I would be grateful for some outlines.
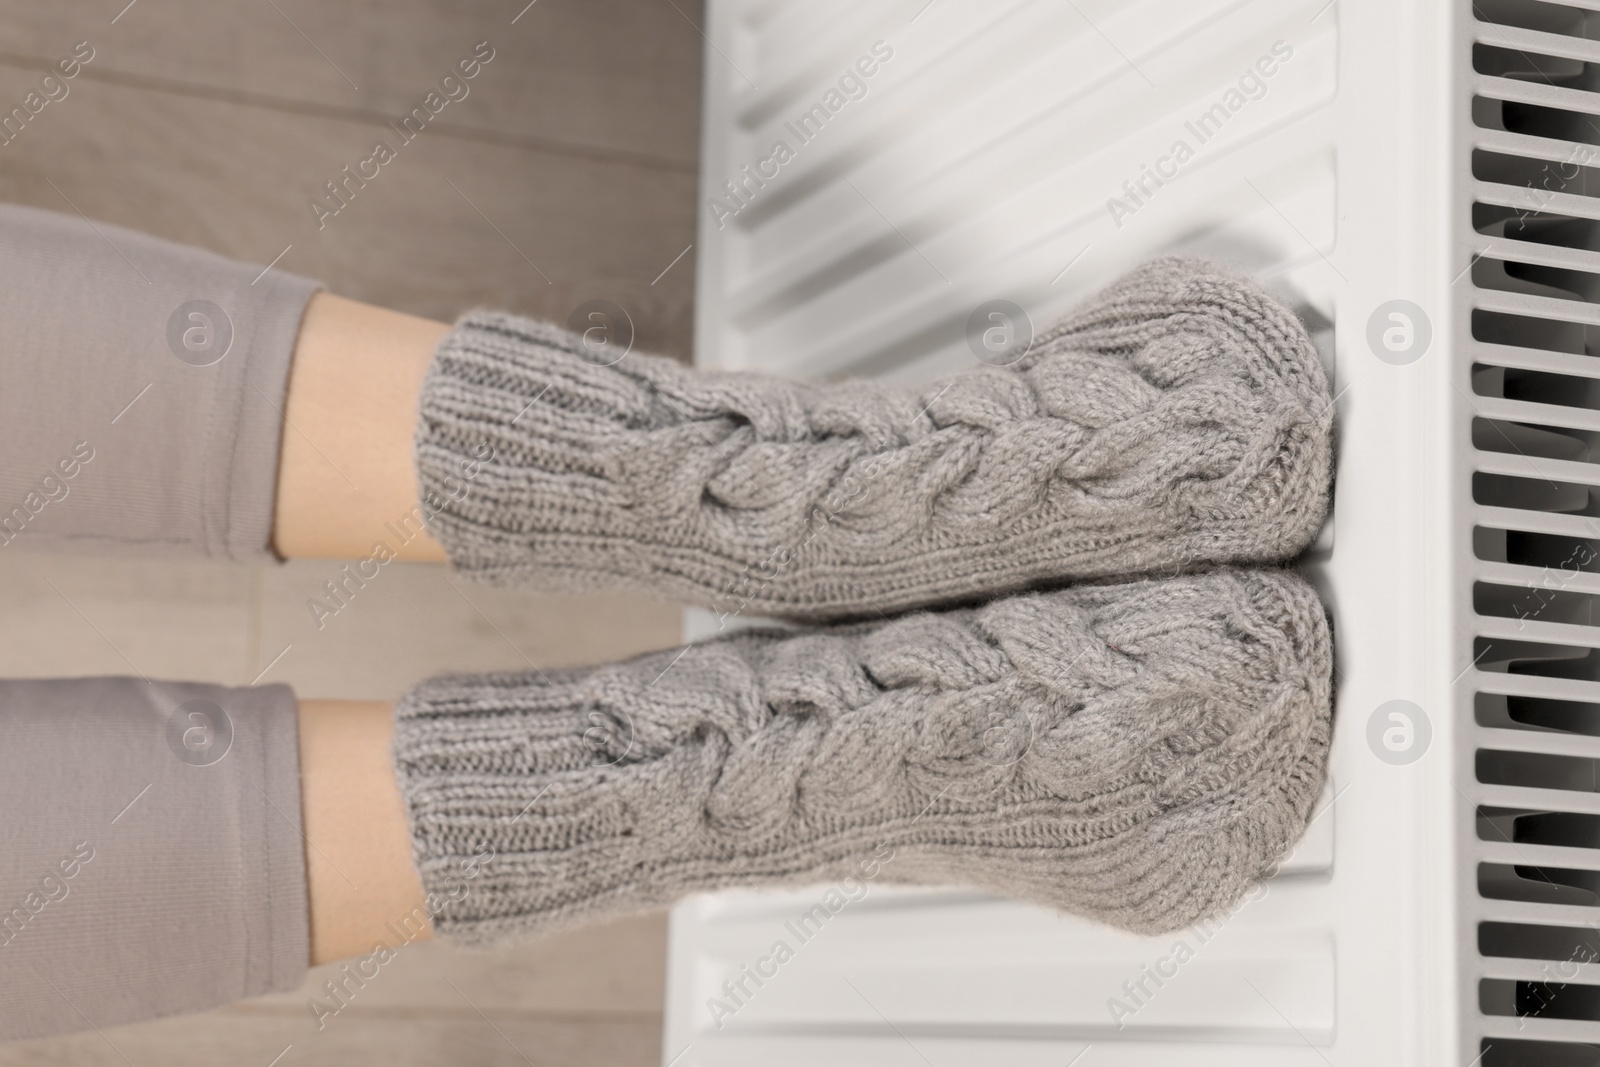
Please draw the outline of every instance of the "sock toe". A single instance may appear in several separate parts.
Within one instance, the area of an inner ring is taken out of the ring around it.
[[[1164,810],[1133,830],[1150,862],[1126,897],[1103,916],[1108,922],[1140,933],[1157,934],[1233,913],[1290,852],[1305,832],[1325,782],[1332,727],[1332,637],[1326,613],[1310,585],[1287,571],[1236,571],[1232,576],[1235,593],[1228,615],[1262,680],[1249,703],[1241,703],[1220,744],[1181,763],[1163,787]]]
[[[1164,399],[1145,403],[1154,415],[1142,447],[1162,476],[1168,523],[1179,532],[1169,554],[1176,565],[1198,558],[1219,562],[1268,562],[1291,558],[1312,542],[1326,516],[1333,461],[1333,399],[1325,370],[1307,331],[1293,312],[1256,283],[1222,264],[1194,258],[1166,257],[1134,269],[1042,335],[1031,358],[1045,364],[1068,353],[1089,351],[1117,357]]]

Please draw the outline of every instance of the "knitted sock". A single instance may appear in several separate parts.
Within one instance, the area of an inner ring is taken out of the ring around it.
[[[609,367],[589,362],[580,338],[556,327],[503,314],[472,312],[442,341],[422,390],[415,456],[431,529],[461,572],[491,582],[577,591],[624,586],[718,610],[817,619],[882,613],[1024,589],[1033,583],[1179,569],[1201,563],[1282,561],[1313,540],[1324,514],[1331,472],[1331,404],[1325,375],[1306,333],[1294,315],[1251,282],[1205,262],[1165,258],[1130,273],[1057,326],[1010,366],[981,366],[915,389],[872,382],[800,383],[748,373],[695,370],[658,357],[630,353]]]
[[[436,898],[438,931],[466,943],[489,943],[670,903],[687,892],[731,887],[800,885],[844,878],[983,887],[1142,932],[1165,932],[1226,910],[1300,837],[1321,787],[1330,735],[1331,640],[1323,609],[1307,583],[1286,571],[1222,571],[1202,575],[1032,594],[966,609],[807,632],[753,631],[593,669],[437,678],[411,691],[398,706],[394,754],[424,888]]]

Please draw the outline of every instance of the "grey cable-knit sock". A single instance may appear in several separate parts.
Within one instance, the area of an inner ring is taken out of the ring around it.
[[[1322,785],[1331,726],[1331,641],[1325,613],[1310,586],[1286,570],[1222,572],[1031,594],[983,606],[821,630],[746,632],[601,668],[437,678],[409,692],[397,709],[395,760],[424,887],[445,904],[435,920],[442,935],[485,944],[669,903],[689,891],[854,879],[983,887],[1143,932],[1165,932],[1228,909],[1303,832]]]
[[[1325,513],[1331,468],[1331,406],[1326,374],[1295,315],[1251,282],[1201,260],[1163,259],[1133,271],[1041,337],[1011,366],[981,366],[917,389],[864,381],[812,385],[747,373],[698,371],[658,357],[630,353],[610,367],[590,362],[579,337],[551,325],[491,312],[470,313],[443,339],[422,390],[415,454],[423,498],[442,506],[429,523],[459,571],[490,582],[579,591],[622,586],[720,611],[811,618],[865,616],[1019,590],[1036,583],[1182,569],[1194,564],[1284,561],[1312,541]]]

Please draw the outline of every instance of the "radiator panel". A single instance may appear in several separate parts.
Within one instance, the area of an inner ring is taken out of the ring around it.
[[[1474,505],[1462,441],[1472,422],[1466,369],[1455,375],[1457,336],[1471,319],[1460,274],[1488,237],[1461,232],[1469,175],[1455,173],[1471,93],[1516,101],[1541,89],[1468,71],[1470,27],[1455,5],[1441,2],[960,2],[873,4],[715,0],[708,7],[696,357],[705,365],[831,378],[863,374],[914,382],[975,363],[965,324],[979,304],[1004,298],[1039,328],[1122,271],[1168,251],[1215,256],[1242,266],[1291,303],[1311,326],[1339,393],[1340,464],[1335,514],[1302,566],[1336,614],[1339,677],[1332,779],[1308,836],[1262,898],[1211,930],[1146,940],[976,893],[869,888],[800,944],[793,924],[824,900],[828,886],[782,894],[729,893],[692,899],[674,910],[664,1063],[1362,1064],[1467,1064],[1497,1019],[1480,1016],[1470,927],[1477,909],[1474,816],[1455,788],[1475,773],[1457,702],[1469,703],[1474,579],[1462,571],[1475,526],[1507,525],[1504,504]],[[860,99],[849,100],[802,145],[793,125],[878,40],[893,49]],[[1420,309],[1432,339],[1414,362],[1368,344],[1370,319],[1397,299]],[[1419,711],[1430,737],[1412,761],[1393,762],[1369,741],[1369,723],[1398,700]],[[1198,134],[1195,125],[1279,41],[1293,51],[1253,97]],[[1475,360],[1570,373],[1574,355],[1506,340]],[[1526,580],[1522,563],[1485,563],[1481,583],[1506,587]],[[749,178],[779,139],[796,149],[764,185]],[[1588,262],[1586,250],[1538,243],[1535,251],[1558,267]],[[751,975],[780,939],[796,951],[757,986]],[[1493,740],[1515,760],[1543,752],[1506,727]],[[1518,478],[1515,454],[1485,454],[1484,477]],[[1523,922],[1522,901],[1485,900],[1500,923]],[[1507,804],[1531,799],[1510,781],[1492,786]],[[716,620],[690,613],[691,638],[715,632]],[[1543,678],[1533,684],[1566,693],[1581,680]],[[1176,170],[1170,162],[1180,139],[1193,150]],[[1183,939],[1193,952],[1176,968],[1169,962]],[[1560,469],[1580,485],[1588,470]]]

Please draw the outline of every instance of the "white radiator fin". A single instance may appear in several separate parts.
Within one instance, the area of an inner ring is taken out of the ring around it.
[[[1337,223],[1335,133],[1337,21],[1324,0],[955,0],[855,3],[838,0],[710,0],[702,193],[723,203],[701,205],[696,355],[708,365],[814,376],[871,375],[912,381],[976,364],[963,327],[977,305],[1000,297],[1021,306],[1040,328],[1083,296],[1148,258],[1174,250],[1228,258],[1283,292],[1313,324],[1330,322],[1342,276],[1331,260]],[[1065,1064],[1092,1044],[1083,1066],[1167,1063],[1322,1067],[1338,1033],[1335,826],[1346,814],[1325,804],[1317,822],[1265,899],[1238,914],[1150,998],[1130,997],[1125,986],[1172,956],[1177,937],[1136,938],[1024,905],[960,893],[896,891],[876,884],[802,944],[788,924],[823,899],[825,887],[788,894],[729,893],[694,899],[674,911],[665,1062],[681,1067],[742,1064],[978,1063]],[[1187,128],[1281,40],[1293,53],[1181,170],[1116,223],[1107,202],[1189,133]],[[747,179],[745,204],[728,201],[723,186],[795,137],[788,127],[880,39],[894,52],[872,75],[866,97],[846,103],[763,187]],[[742,976],[783,939],[797,951],[761,988]],[[691,637],[715,631],[714,620],[691,618]],[[1138,1010],[1126,1018],[1110,1010],[1117,997]],[[728,994],[723,983],[743,980],[750,995]],[[1326,539],[1314,554],[1316,571],[1332,550]]]
[[[821,377],[851,374],[924,377],[974,363],[963,333],[968,314],[987,299],[1005,298],[1024,308],[1039,326],[1115,275],[1160,251],[1186,250],[1224,255],[1327,307],[1338,277],[1325,260],[1334,235],[1332,130],[1335,48],[1334,19],[1309,20],[1323,4],[1261,0],[1146,0],[1142,3],[937,0],[914,19],[921,4],[713,4],[712,25],[728,24],[728,40],[708,53],[708,91],[727,86],[726,114],[707,117],[702,192],[737,212],[730,216],[709,201],[702,209],[697,352],[703,362]],[[880,40],[893,54],[815,138],[801,145],[792,131],[799,117]],[[1226,93],[1277,40],[1293,50],[1254,98],[1202,144],[1185,126]],[[1136,204],[1122,191],[1183,138],[1196,149],[1177,179]],[[763,188],[746,179],[744,207],[722,190],[767,157],[778,139],[793,147],[793,156]],[[1115,220],[1107,203],[1117,195],[1133,212]]]
[[[1476,829],[1464,859],[1467,982],[1462,992],[1475,1008],[1484,1067],[1600,1063],[1600,847],[1600,494],[1600,221],[1600,18],[1593,3],[1552,4],[1527,0],[1478,1],[1471,59],[1471,297],[1462,389],[1470,391],[1472,558],[1466,563],[1472,587],[1471,705],[1459,781]]]

